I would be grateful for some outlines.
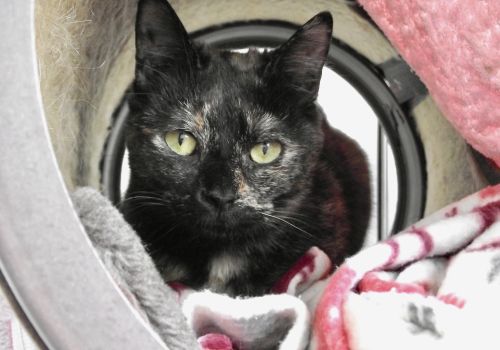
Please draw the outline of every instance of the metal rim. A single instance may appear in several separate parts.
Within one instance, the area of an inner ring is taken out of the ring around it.
[[[384,69],[376,66],[337,39],[332,39],[332,45],[328,57],[327,66],[339,74],[358,90],[371,106],[377,115],[392,148],[397,166],[399,196],[392,234],[421,219],[425,202],[425,160],[421,145],[414,128],[402,105],[388,85],[388,78],[383,73]],[[275,47],[287,40],[298,27],[295,25],[280,21],[253,21],[226,24],[205,29],[191,34],[193,40],[224,49],[234,49],[252,46]],[[115,204],[120,201],[120,185],[119,181],[125,148],[124,143],[124,130],[128,109],[125,97],[114,114],[112,127],[107,141],[101,162],[102,186],[103,191]],[[422,87],[413,87],[409,97],[416,99],[422,95]],[[386,238],[388,230],[379,228],[379,239]],[[406,95],[406,102],[410,100]]]
[[[0,44],[0,59],[3,75],[0,85],[3,92],[0,96],[2,115],[0,119],[0,162],[0,197],[0,268],[18,302],[47,347],[51,349],[167,349],[145,324],[120,293],[96,255],[73,209],[53,152],[40,95],[34,37],[34,0],[18,2],[4,2],[0,16],[3,27],[3,35]]]

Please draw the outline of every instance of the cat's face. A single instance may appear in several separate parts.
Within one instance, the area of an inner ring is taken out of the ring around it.
[[[131,184],[127,195],[131,203],[137,202],[136,209],[145,213],[162,210],[166,232],[176,225],[222,236],[243,230],[259,230],[270,215],[292,213],[306,198],[310,187],[311,175],[322,147],[323,137],[321,130],[322,117],[314,103],[331,36],[331,15],[320,14],[307,23],[286,43],[275,51],[266,53],[251,50],[246,54],[213,51],[192,45],[182,25],[169,5],[160,0],[140,1],[137,23],[137,62],[136,77],[130,102],[131,110],[127,139],[131,170]]]

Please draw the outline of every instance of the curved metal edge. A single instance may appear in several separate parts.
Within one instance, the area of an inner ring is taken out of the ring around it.
[[[0,42],[0,61],[2,69],[2,78],[0,82],[0,202],[0,268],[22,308],[47,346],[52,349],[167,349],[159,339],[144,323],[119,292],[95,254],[72,207],[60,174],[51,145],[42,107],[38,81],[34,39],[34,0],[16,2],[3,0],[0,15],[3,30]]]
[[[109,198],[113,204],[118,205],[121,199],[121,190],[120,181],[115,181],[120,178],[122,168],[122,164],[125,152],[125,133],[121,131],[126,128],[127,117],[129,113],[129,109],[126,94],[115,111],[112,120],[112,126],[105,143],[100,165],[101,175],[101,187],[103,194]]]

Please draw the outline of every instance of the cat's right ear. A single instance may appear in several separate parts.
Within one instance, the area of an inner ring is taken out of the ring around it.
[[[180,73],[184,72],[188,74],[195,64],[197,59],[196,52],[189,39],[187,32],[174,10],[166,0],[139,0],[136,21],[136,80],[146,79],[149,74],[157,74],[158,71],[167,72],[170,70]]]

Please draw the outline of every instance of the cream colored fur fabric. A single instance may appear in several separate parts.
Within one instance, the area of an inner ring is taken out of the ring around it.
[[[66,183],[71,188],[80,184],[90,184],[97,187],[99,182],[98,165],[111,113],[131,80],[133,72],[133,46],[131,41],[134,23],[136,1],[64,0],[41,0],[36,2],[36,22],[37,38],[36,43],[43,100],[49,128],[57,158]]]

